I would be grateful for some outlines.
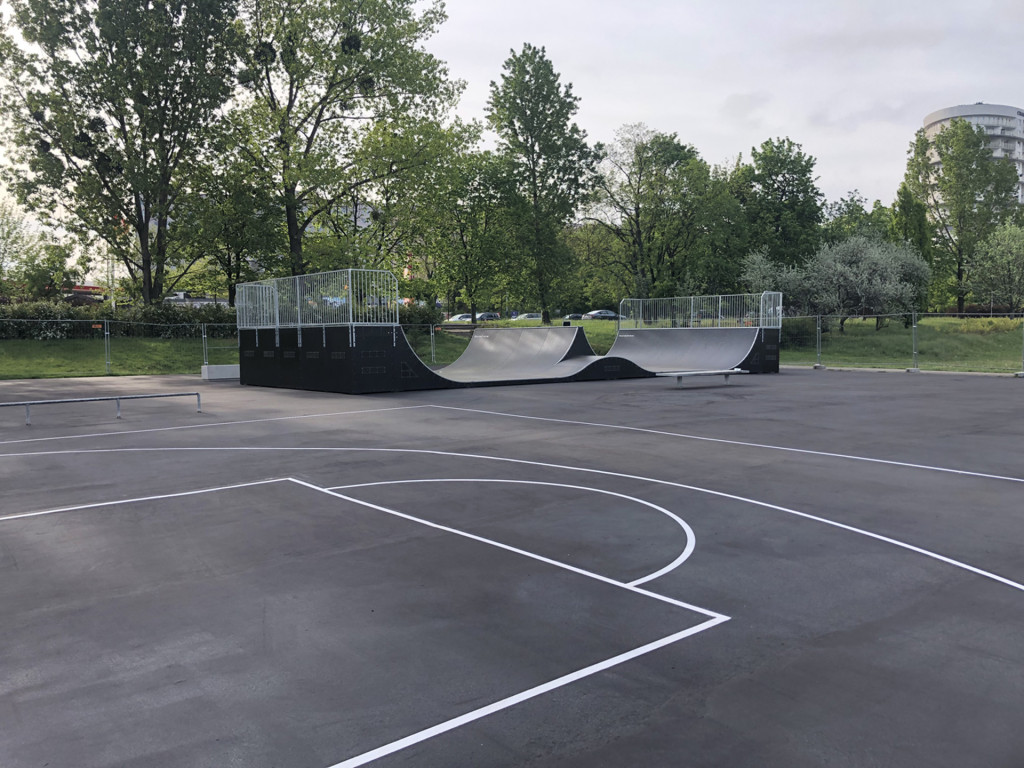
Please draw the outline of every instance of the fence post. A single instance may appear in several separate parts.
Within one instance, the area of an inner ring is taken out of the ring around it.
[[[436,363],[435,356],[435,327],[432,322],[430,325],[430,332],[431,354],[431,363],[434,364]]]
[[[104,349],[105,353],[105,367],[107,375],[111,375],[112,371],[111,361],[110,344],[109,320],[104,320],[104,339],[105,345]]]
[[[821,361],[821,341],[822,337],[821,324],[821,317],[820,314],[816,316],[816,357],[817,361],[813,368],[816,370],[821,370],[825,368]]]
[[[207,331],[207,327],[204,322],[201,326],[202,343],[203,355],[203,365],[209,365],[208,360],[208,350]]]
[[[1024,378],[1024,315],[1022,315],[1022,370],[1014,375],[1019,378]]]
[[[912,338],[913,360],[913,367],[907,370],[907,372],[914,373],[920,373],[918,356],[917,333],[917,314],[916,309],[912,311]]]

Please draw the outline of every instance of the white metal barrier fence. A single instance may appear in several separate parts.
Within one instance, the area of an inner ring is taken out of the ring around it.
[[[702,328],[747,326],[776,329],[781,328],[782,312],[782,294],[778,292],[765,292],[757,294],[722,295],[644,299],[623,299],[619,306],[620,328],[630,329],[651,328]]]
[[[294,328],[347,325],[398,325],[398,280],[390,271],[349,269],[315,274],[271,279],[238,285],[236,294],[237,324],[239,329]]]

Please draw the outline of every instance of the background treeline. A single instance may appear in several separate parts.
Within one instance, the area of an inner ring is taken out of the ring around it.
[[[147,307],[182,289],[233,299],[238,281],[353,267],[389,270],[401,276],[403,295],[448,309],[565,312],[615,306],[620,298],[782,289],[790,312],[863,315],[984,305],[1018,313],[1024,306],[1024,240],[1012,163],[993,160],[983,131],[959,120],[934,138],[919,132],[909,146],[906,177],[890,204],[868,203],[855,190],[839,201],[826,201],[817,184],[814,159],[790,138],[770,138],[726,166],[712,166],[678,134],[627,123],[608,146],[592,143],[574,121],[579,101],[541,48],[528,44],[510,54],[492,84],[484,120],[467,122],[454,115],[463,86],[422,45],[446,19],[442,3],[411,0],[160,0],[154,2],[11,0],[12,18],[0,38],[6,183],[17,201],[0,206],[0,298],[58,300],[87,276],[118,274],[119,298]]]

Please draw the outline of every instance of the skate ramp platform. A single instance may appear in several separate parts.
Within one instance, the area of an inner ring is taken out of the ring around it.
[[[694,329],[645,329],[620,331],[608,355],[596,355],[580,326],[478,329],[461,357],[446,367],[432,369],[416,355],[400,326],[329,327],[297,333],[295,329],[240,331],[240,384],[356,394],[517,384],[628,379],[702,372],[709,374],[740,372],[778,372],[777,332],[758,328]]]
[[[778,332],[757,327],[687,328],[620,329],[608,355],[628,360],[646,370],[658,375],[694,372],[723,372],[737,369],[754,373],[778,372]]]

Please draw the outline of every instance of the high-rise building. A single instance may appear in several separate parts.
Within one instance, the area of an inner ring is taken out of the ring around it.
[[[986,104],[979,102],[972,105],[962,105],[939,110],[926,116],[924,120],[924,130],[929,139],[955,118],[960,118],[984,129],[989,138],[989,146],[995,158],[1008,158],[1014,162],[1018,177],[1018,201],[1024,204],[1024,109],[1010,106]]]

